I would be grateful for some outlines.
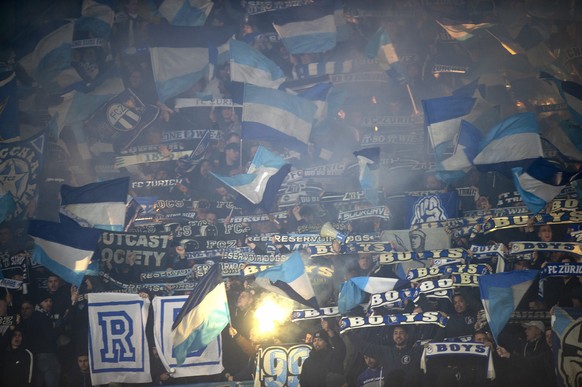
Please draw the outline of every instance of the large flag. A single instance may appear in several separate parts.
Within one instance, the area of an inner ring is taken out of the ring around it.
[[[123,177],[121,178],[95,183],[88,184],[80,187],[74,187],[67,185],[61,186],[61,212],[77,221],[82,225],[112,231],[123,231],[125,223],[126,203],[129,187],[129,177]]]
[[[540,79],[554,82],[556,85],[560,94],[565,101],[572,116],[578,124],[582,124],[582,85],[569,81],[563,81],[545,72],[540,72]]]
[[[354,277],[343,283],[338,298],[338,305],[340,313],[344,314],[363,302],[365,298],[364,293],[374,294],[383,293],[392,290],[400,280],[396,278],[368,277],[363,276],[361,277]]]
[[[319,308],[312,285],[305,270],[304,264],[298,251],[294,251],[287,260],[280,264],[269,268],[256,274],[255,283],[260,286],[266,289],[289,298],[315,309]]]
[[[366,48],[366,53],[367,57],[376,59],[380,67],[400,83],[406,83],[405,71],[403,69],[393,44],[389,37],[385,27],[380,27],[372,37]]]
[[[149,348],[146,332],[150,302],[148,298],[143,298],[136,294],[110,293],[90,293],[88,297],[89,343],[89,361],[92,385],[99,385],[113,383],[151,383]]]
[[[543,138],[550,142],[559,152],[567,158],[574,161],[582,161],[582,127],[569,120],[565,120],[558,125],[547,126],[543,128],[541,133]]]
[[[362,191],[369,202],[374,205],[378,205],[379,201],[378,188],[379,190],[378,177],[378,173],[380,157],[380,147],[375,147],[373,148],[368,148],[353,152],[357,159],[360,170],[359,171],[359,179]]]
[[[183,364],[190,353],[202,349],[215,340],[230,320],[225,284],[222,280],[220,264],[214,264],[196,286],[180,310],[172,326],[173,334],[172,343],[177,364]]]
[[[317,108],[313,102],[301,97],[290,94],[283,91],[246,84],[244,88],[244,93],[242,119],[242,139],[263,140],[283,144],[287,147],[295,150],[306,151],[310,136],[313,122]]]
[[[535,113],[531,112],[527,112],[510,116],[490,130],[485,136],[482,141],[479,148],[479,154],[474,158],[473,163],[479,170],[498,170],[505,172],[507,168],[521,166],[526,166],[539,157],[543,157],[543,152],[537,123]]]
[[[0,82],[0,126],[2,129],[0,132],[0,141],[11,141],[18,140],[20,135],[18,103],[17,89],[16,72],[3,73],[4,78]]]
[[[565,308],[554,306],[551,322],[552,334],[552,349],[555,368],[556,381],[555,385],[567,387],[575,387],[579,386],[581,380],[579,359],[580,337],[582,333],[582,310],[579,308]]]
[[[461,122],[455,148],[451,157],[444,157],[437,154],[437,160],[441,160],[438,165],[437,178],[442,181],[449,183],[463,177],[473,166],[472,161],[478,153],[479,146],[482,136],[478,128],[467,121],[461,119]]]
[[[320,0],[311,4],[287,9],[270,13],[273,21],[273,26],[290,54],[317,53],[325,52],[332,49],[336,46],[337,38],[337,34],[334,14],[335,10],[332,2],[328,0]]]
[[[523,201],[532,213],[536,214],[540,211],[551,201],[556,197],[567,184],[576,179],[582,178],[582,172],[574,173],[565,171],[557,165],[543,158],[536,159],[525,171],[522,167],[517,167],[512,169],[514,181],[516,188],[520,194]]]
[[[16,207],[12,215],[12,219],[24,216],[35,199],[40,181],[39,177],[42,169],[42,157],[44,149],[45,139],[45,134],[41,133],[33,138],[22,141],[7,143],[0,142],[0,186],[5,191],[9,191],[14,199]]]
[[[165,0],[158,6],[158,11],[171,25],[180,26],[201,26],[205,24],[207,18],[213,7],[213,0]]]
[[[258,86],[272,88],[278,88],[286,79],[284,72],[270,59],[263,55],[260,51],[245,43],[237,40],[230,40],[230,55],[231,59],[230,64],[231,80],[238,82],[249,83]]]
[[[515,271],[479,276],[478,279],[482,302],[485,310],[488,323],[496,343],[499,334],[504,328],[510,317],[533,282],[538,274],[538,270],[517,270]]]
[[[239,193],[250,202],[254,205],[257,205],[268,212],[272,209],[278,191],[283,181],[289,172],[291,167],[283,158],[271,152],[260,145],[246,173],[233,176],[220,176],[213,173],[213,175]]]
[[[172,377],[175,378],[204,375],[212,375],[217,374],[223,371],[222,360],[222,348],[221,335],[217,336],[215,340],[210,342],[205,348],[188,353],[184,363],[178,365],[173,348],[172,341],[172,324],[189,296],[170,296],[168,297],[155,297],[152,301],[154,316],[154,338],[159,357],[167,372],[172,372]]]
[[[328,116],[328,106],[327,99],[333,86],[333,84],[329,82],[323,83],[318,83],[312,86],[305,88],[301,90],[297,90],[299,96],[306,99],[311,101],[315,104],[317,108],[314,119],[314,126],[320,123]]]
[[[60,223],[34,219],[30,221],[28,232],[33,239],[35,244],[33,256],[34,260],[73,285],[80,286],[93,254],[103,230],[79,226],[75,221],[61,215]]]

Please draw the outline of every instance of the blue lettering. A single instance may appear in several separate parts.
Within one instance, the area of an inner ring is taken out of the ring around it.
[[[102,362],[116,363],[119,362],[134,362],[136,359],[136,350],[133,346],[131,340],[133,333],[133,319],[124,311],[116,312],[98,312],[98,322],[102,329],[103,341],[103,347],[100,351]]]

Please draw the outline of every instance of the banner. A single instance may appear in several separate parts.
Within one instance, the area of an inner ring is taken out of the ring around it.
[[[195,107],[237,107],[242,108],[242,104],[235,104],[232,99],[227,99],[223,98],[208,100],[203,100],[199,98],[176,98],[174,105],[175,109]]]
[[[124,264],[141,267],[148,269],[165,269],[166,260],[170,238],[170,234],[142,234],[115,232],[103,232],[97,246],[94,256],[102,265],[112,264],[112,266]]]
[[[330,75],[330,79],[333,84],[353,83],[362,82],[373,82],[377,83],[380,82],[384,83],[388,83],[390,80],[389,76],[384,72],[379,71],[375,72],[369,72],[350,73],[342,74],[336,74]]]
[[[582,262],[567,262],[561,263],[551,262],[547,262],[540,272],[540,279],[551,276],[582,276]]]
[[[270,346],[265,348],[259,347],[257,351],[257,364],[255,376],[255,386],[274,386],[299,387],[299,379],[301,372],[302,366],[310,354],[312,347],[307,344],[293,344],[291,345],[282,345]]]
[[[182,183],[183,179],[179,178],[175,178],[171,179],[156,180],[136,181],[131,181],[131,188],[133,189],[146,188],[175,187],[176,184]]]
[[[564,252],[578,255],[582,255],[582,243],[560,242],[521,242],[517,241],[515,242],[511,242],[510,253],[515,254],[537,251]]]
[[[363,147],[373,145],[421,145],[424,141],[424,134],[420,131],[405,131],[407,132],[395,133],[385,133],[377,132],[365,134],[362,137],[360,144]]]
[[[203,138],[205,134],[209,130],[203,129],[190,129],[192,130],[171,131],[167,131],[163,133],[162,137],[161,142],[165,143],[174,141],[187,140],[199,140]],[[220,139],[220,131],[216,130],[210,130],[210,135],[212,140],[216,140]]]
[[[417,197],[408,197],[407,219],[409,220],[411,227],[423,223],[439,221],[444,221],[448,219],[457,217],[459,204],[459,197],[457,191],[453,191],[449,192],[439,193],[432,195]]]
[[[424,267],[410,270],[407,275],[407,280],[415,280],[432,277],[436,277],[445,275],[462,274],[477,274],[481,275],[491,273],[491,266],[484,264],[467,264],[469,265],[452,264],[452,265]]]
[[[465,249],[459,248],[450,248],[452,249],[430,250],[419,252],[414,252],[410,251],[379,254],[379,263],[383,265],[412,261],[417,261],[438,258],[460,258],[465,259],[470,255]]]
[[[318,310],[314,309],[305,309],[295,310],[292,312],[291,319],[292,322],[300,321],[317,319],[331,317],[335,317],[340,316],[339,308],[336,306],[329,307],[325,307]]]
[[[580,376],[582,373],[582,367],[579,353],[582,349],[582,345],[580,339],[582,332],[582,310],[573,308],[567,308],[555,307],[551,325],[552,329],[552,350],[554,357],[554,362],[556,369],[557,381],[555,385],[569,387],[575,387],[580,385]]]
[[[295,169],[290,172],[286,180],[287,183],[296,181],[305,178],[319,178],[334,177],[343,176],[346,169],[346,163],[336,163],[328,164],[302,169]]]
[[[486,378],[491,380],[495,379],[495,371],[490,348],[484,344],[465,342],[466,343],[448,342],[443,342],[439,343],[429,343],[425,345],[423,353],[421,357],[421,368],[426,374],[427,370],[427,362],[432,358],[439,356],[461,355],[466,356],[475,356],[482,357],[487,364],[486,370],[487,368]],[[479,377],[479,374],[474,377]]]
[[[6,191],[10,192],[14,200],[15,208],[11,214],[7,214],[7,220],[16,219],[26,215],[38,191],[40,181],[39,178],[42,166],[42,159],[45,141],[45,135],[42,133],[28,140],[8,143],[0,143],[0,185]]]
[[[96,385],[112,383],[151,383],[149,349],[145,329],[148,316],[150,301],[135,294],[90,293],[88,299],[89,335],[89,359],[92,385]]]
[[[154,317],[154,325],[153,329],[155,344],[162,363],[169,374],[174,378],[203,375],[212,375],[217,374],[223,371],[222,360],[222,346],[221,337],[217,336],[216,340],[202,350],[195,351],[188,354],[184,363],[178,366],[174,353],[172,342],[172,332],[171,327],[182,306],[188,297],[186,296],[172,296],[170,297],[155,297],[152,302]]]
[[[423,116],[380,116],[378,117],[366,117],[362,119],[360,125],[365,127],[384,126],[414,126],[423,125]]]
[[[352,220],[368,218],[374,218],[376,217],[388,220],[391,218],[391,213],[388,207],[384,206],[378,206],[359,210],[355,210],[340,212],[338,216],[338,221],[343,222],[348,222]]]
[[[230,224],[248,223],[252,223],[274,221],[287,220],[289,217],[289,211],[280,211],[275,213],[250,215],[234,216],[230,218]]]
[[[364,328],[382,326],[386,326],[428,324],[434,324],[444,328],[449,320],[449,317],[440,312],[426,312],[422,313],[411,313],[395,314],[380,316],[356,317],[343,317],[340,322],[340,334],[350,330]]]

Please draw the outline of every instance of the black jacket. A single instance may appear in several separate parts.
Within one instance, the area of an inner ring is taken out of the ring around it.
[[[303,364],[300,376],[300,383],[301,387],[321,387],[327,385],[327,377],[329,373],[343,375],[343,362],[346,352],[346,348],[344,343],[337,333],[330,339],[332,345],[318,351],[312,350],[309,356]]]

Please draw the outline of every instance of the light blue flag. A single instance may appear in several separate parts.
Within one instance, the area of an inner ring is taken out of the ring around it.
[[[461,120],[458,138],[452,155],[448,157],[438,154],[438,147],[437,150],[437,160],[443,160],[438,163],[437,178],[447,183],[451,183],[456,180],[463,177],[473,166],[472,161],[478,153],[482,135],[478,128],[465,120]]]
[[[16,209],[15,201],[10,191],[6,190],[0,185],[0,223],[4,222],[5,220],[13,214]]]
[[[196,286],[182,307],[172,326],[173,335],[172,339],[175,358],[178,364],[183,364],[189,353],[202,349],[215,340],[230,321],[230,316],[225,285],[221,277],[220,264],[214,264]]]
[[[530,165],[533,160],[543,156],[543,152],[537,123],[535,113],[531,112],[517,114],[509,117],[497,125],[488,132],[483,139],[479,148],[479,152],[472,162],[479,170],[498,170],[504,172],[513,167]]]
[[[555,83],[561,96],[565,101],[572,116],[578,124],[582,124],[582,85],[569,81],[563,81],[545,72],[540,72],[540,79],[551,81]]]
[[[528,208],[534,215],[540,211],[561,192],[566,185],[575,179],[582,177],[582,173],[570,173],[564,170],[557,165],[543,158],[539,158],[532,163],[526,170],[520,167],[512,168],[513,177],[516,188],[520,194],[522,199]]]
[[[366,47],[366,56],[369,58],[375,58],[381,68],[400,83],[405,83],[406,81],[405,71],[400,61],[393,44],[389,37],[385,27],[380,27],[373,36]]]
[[[115,16],[114,8],[105,2],[93,0],[83,0],[82,8],[81,11],[82,17],[75,21],[75,34],[81,34],[84,36],[89,36],[92,38],[110,39]]]
[[[289,298],[314,309],[319,309],[313,288],[305,269],[300,253],[295,250],[285,261],[278,265],[269,268],[256,274],[255,283],[265,289]]]
[[[213,0],[165,0],[158,6],[158,13],[172,25],[177,26],[188,26],[192,27],[197,26],[203,26],[213,7]]]
[[[129,187],[129,176],[97,183],[93,183],[78,187],[74,187],[67,185],[61,185],[61,213],[70,217],[81,225],[91,227],[112,231],[123,231],[125,225],[126,203]]]
[[[304,89],[300,91],[298,95],[301,97],[311,101],[315,104],[317,108],[314,119],[314,125],[317,125],[327,117],[328,113],[328,106],[327,99],[330,92],[333,86],[333,84],[329,82],[324,83],[320,83],[310,87]]]
[[[288,148],[302,152],[306,152],[317,107],[313,102],[295,95],[290,94],[283,91],[246,84],[244,88],[242,119],[242,139],[264,140],[276,143],[282,143]]]
[[[343,283],[340,292],[338,299],[338,305],[340,313],[344,314],[363,302],[365,298],[364,293],[375,294],[382,293],[393,290],[396,285],[400,280],[396,278],[370,277],[366,276],[362,276],[360,277],[354,277]]]
[[[422,103],[425,116],[425,121],[431,142],[432,147],[436,150],[437,148],[450,143],[458,133],[462,119],[471,113],[476,103],[476,98],[460,95],[455,95],[423,100]]]
[[[281,38],[282,42],[290,54],[317,53],[325,52],[335,48],[337,41],[337,35],[333,2],[325,0],[319,0],[313,4],[285,9],[285,10],[270,12],[275,30]]]
[[[366,198],[372,205],[379,205],[379,197],[378,193],[379,187],[379,183],[378,172],[380,156],[380,147],[375,147],[373,148],[368,148],[353,152],[357,159],[360,168],[359,177],[361,188]]]
[[[352,71],[353,67],[353,60],[347,60],[345,61],[339,61],[321,62],[302,64],[294,65],[292,72],[293,79],[299,79],[323,76],[328,75],[348,73]]]
[[[164,102],[186,91],[196,84],[202,78],[208,75],[210,59],[209,48],[207,45],[203,47],[154,47],[150,48],[150,54],[154,79],[160,101]]]
[[[550,127],[546,127],[542,134],[544,138],[550,142],[561,154],[574,161],[582,161],[582,127],[569,120],[565,120],[558,125],[553,125]]]
[[[73,285],[80,286],[100,237],[103,231],[98,229],[79,226],[73,219],[60,215],[60,223],[34,219],[30,221],[28,233],[34,240],[35,245],[33,255],[34,260]]]
[[[286,77],[284,73],[277,64],[265,56],[258,50],[251,46],[243,42],[235,40],[230,40],[230,57],[231,81],[247,83],[259,86],[277,89],[285,81]]]
[[[539,272],[538,270],[516,270],[514,271],[487,275],[479,276],[478,279],[482,302],[485,310],[488,323],[496,343],[498,336],[509,320],[512,314],[531,285],[536,278]]]
[[[260,205],[269,212],[274,202],[275,197],[284,179],[290,170],[290,165],[281,157],[271,152],[260,145],[246,173],[233,176],[222,176],[212,173],[214,176],[239,193],[254,205]]]

